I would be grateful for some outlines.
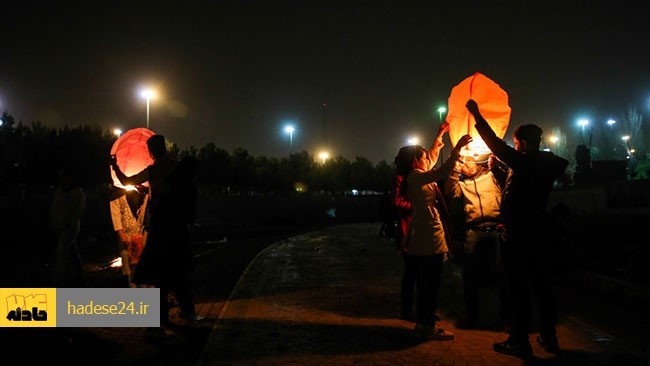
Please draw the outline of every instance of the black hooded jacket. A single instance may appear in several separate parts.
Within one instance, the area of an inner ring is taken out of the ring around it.
[[[560,178],[568,165],[568,161],[550,152],[538,151],[523,153],[509,146],[493,132],[485,119],[477,120],[475,127],[484,141],[494,154],[509,167],[508,173],[502,197],[501,210],[505,225],[523,229],[534,229],[544,222],[548,198],[552,190],[554,181]]]

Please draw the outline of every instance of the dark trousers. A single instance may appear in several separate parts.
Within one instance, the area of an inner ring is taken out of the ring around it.
[[[435,314],[437,309],[438,297],[438,292],[441,281],[442,270],[444,261],[444,254],[435,254],[437,255],[419,256],[415,256],[417,261],[418,278],[417,281],[418,286],[417,307],[417,323],[427,326],[435,327]]]
[[[499,312],[500,320],[506,324],[510,324],[511,312],[505,272],[502,262],[501,248],[503,243],[501,230],[471,228],[467,230],[462,259],[463,288],[467,317],[472,321],[477,321],[480,315],[478,292],[482,278],[489,277],[496,286],[499,296]],[[486,260],[489,273],[484,272]]]
[[[402,255],[404,267],[401,285],[401,316],[410,318],[413,314],[413,304],[416,288],[418,273],[417,257],[408,254],[403,252]]]
[[[510,340],[514,343],[528,342],[528,334],[530,330],[532,316],[531,311],[531,290],[536,300],[540,319],[540,334],[543,338],[554,337],[556,333],[557,314],[555,298],[552,285],[548,247],[531,238],[519,238],[511,240],[506,240],[504,252],[504,262],[506,274],[512,300],[513,314],[513,322]]]

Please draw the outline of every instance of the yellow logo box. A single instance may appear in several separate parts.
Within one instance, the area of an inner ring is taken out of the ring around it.
[[[56,288],[0,288],[0,327],[56,327]]]

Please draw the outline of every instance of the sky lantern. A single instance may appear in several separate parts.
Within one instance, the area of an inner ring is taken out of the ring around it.
[[[474,140],[462,150],[461,155],[465,156],[470,155],[476,157],[490,152],[474,127],[475,121],[473,117],[466,108],[466,103],[470,98],[477,102],[481,113],[496,134],[501,138],[505,136],[509,123],[511,111],[508,101],[508,94],[497,83],[478,72],[467,78],[452,88],[448,103],[449,111],[446,120],[450,125],[449,136],[454,145],[464,134],[470,134]]]
[[[131,176],[141,171],[154,162],[149,153],[146,142],[149,138],[156,133],[146,128],[136,128],[127,131],[118,138],[114,143],[111,149],[110,155],[116,155],[117,164],[122,172],[127,176]],[[122,185],[117,178],[112,168],[111,174],[114,185],[123,188],[129,188]]]

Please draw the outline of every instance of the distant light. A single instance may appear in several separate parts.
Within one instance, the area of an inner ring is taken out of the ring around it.
[[[585,119],[581,119],[577,121],[579,126],[584,128],[585,127],[589,124],[589,120]]]
[[[630,153],[632,154],[636,152],[636,150],[634,149],[630,149]]]
[[[121,129],[117,128],[113,129],[113,134],[118,137],[120,137],[123,132]]]
[[[149,88],[145,88],[140,91],[140,95],[142,98],[150,100],[151,99],[155,99],[156,97],[156,92],[153,90]]]
[[[360,194],[359,193],[358,190],[354,189],[351,190],[352,195],[356,196]]]
[[[4,122],[3,121],[0,117],[0,126],[2,126]]]
[[[617,123],[616,122],[616,121],[612,119],[608,119],[610,120],[607,120],[607,124],[611,126]]]
[[[442,106],[437,109],[438,113],[445,113],[447,111],[446,107]]]
[[[625,135],[621,137],[622,140],[626,142],[630,139],[630,136],[629,135]]]
[[[559,141],[559,137],[554,135],[551,135],[549,138],[549,142],[553,143],[551,144],[555,144]]]
[[[407,139],[407,144],[410,145],[418,145],[419,141],[420,140],[416,137],[412,137]]]
[[[330,158],[330,154],[326,151],[323,151],[319,153],[319,157],[322,161],[323,164],[325,164],[326,160]]]
[[[544,148],[543,151],[549,152],[552,151],[548,148]]]
[[[290,125],[288,125],[284,127],[284,131],[285,133],[292,134],[295,130],[294,126]]]

